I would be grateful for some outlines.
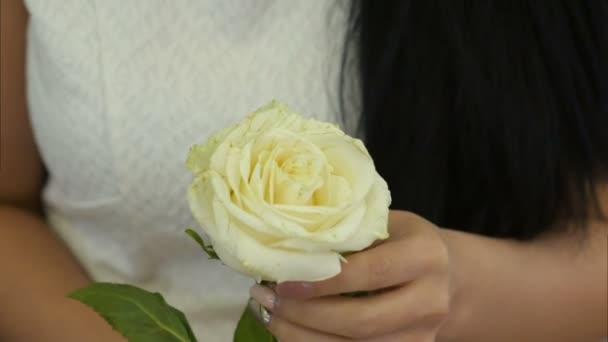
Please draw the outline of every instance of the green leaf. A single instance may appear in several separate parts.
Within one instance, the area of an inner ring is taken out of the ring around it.
[[[215,252],[212,245],[207,245],[202,238],[198,233],[191,229],[186,229],[186,233],[200,245],[205,252],[206,252],[210,259],[220,259],[218,255]]]
[[[238,323],[234,336],[233,342],[277,342],[277,339],[268,331],[260,320],[253,311],[253,309],[248,305],[245,309]]]
[[[72,293],[67,296],[75,299],[91,307],[98,313],[116,330],[121,333],[131,342],[193,342],[197,341],[183,313],[168,304],[159,293],[153,293],[130,285],[106,283],[93,283]]]
[[[185,328],[189,338],[191,338],[187,341],[197,342],[197,340],[184,313],[180,311],[173,307],[170,307],[173,312],[178,318]]]

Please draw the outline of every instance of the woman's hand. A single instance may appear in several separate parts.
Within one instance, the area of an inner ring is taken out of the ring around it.
[[[260,286],[254,287],[251,292],[253,298],[265,307],[272,314],[267,328],[281,341],[287,342],[334,341],[435,341],[440,326],[448,313],[453,292],[448,249],[440,235],[438,227],[416,215],[400,211],[392,211],[390,219],[390,238],[369,249],[349,256],[340,274],[328,280],[311,283],[294,282],[280,284],[273,290]],[[354,297],[340,295],[362,291],[372,292],[370,296]]]

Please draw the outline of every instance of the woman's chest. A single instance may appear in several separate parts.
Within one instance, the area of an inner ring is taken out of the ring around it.
[[[39,146],[51,175],[48,193],[66,203],[94,203],[105,200],[118,201],[124,210],[137,211],[144,217],[187,215],[183,198],[190,176],[183,167],[189,145],[203,141],[215,131],[242,118],[246,114],[272,99],[289,103],[296,110],[330,121],[337,121],[338,76],[343,38],[343,9],[332,2],[236,1],[184,1],[136,0],[127,2],[116,0],[92,1],[73,0],[60,2],[29,0],[31,16],[28,59],[28,86],[31,116]]]

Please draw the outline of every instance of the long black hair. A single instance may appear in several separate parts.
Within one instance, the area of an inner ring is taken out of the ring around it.
[[[349,60],[357,61],[361,98],[361,126],[366,143],[380,173],[388,181],[393,197],[393,208],[414,211],[441,226],[493,236],[528,240],[566,220],[584,222],[589,216],[589,208],[597,204],[593,187],[606,179],[608,168],[608,1],[600,0],[467,0],[455,1],[433,0],[354,0],[342,72]],[[345,96],[342,103],[352,100]]]

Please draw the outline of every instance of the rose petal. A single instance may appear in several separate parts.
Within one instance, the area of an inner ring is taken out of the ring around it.
[[[330,174],[325,180],[325,184],[317,190],[314,196],[315,201],[318,205],[338,207],[348,205],[352,200],[354,196],[353,195],[350,183],[343,177]]]
[[[241,193],[241,200],[243,203],[243,207],[236,206],[231,200],[227,186],[220,174],[216,173],[210,173],[209,180],[211,184],[215,198],[221,203],[232,218],[237,220],[258,231],[258,232],[275,236],[280,236],[280,232],[267,224],[259,217],[252,212],[247,210],[247,204],[248,200],[245,194]]]
[[[391,201],[391,197],[386,182],[378,175],[373,186],[365,201],[365,206],[357,208],[354,213],[365,213],[360,217],[350,217],[328,231],[333,232],[335,228],[339,231],[344,227],[357,227],[350,236],[342,241],[334,240],[301,239],[293,238],[281,240],[277,241],[273,246],[283,248],[289,248],[310,251],[316,251],[331,250],[339,252],[354,251],[358,251],[367,248],[376,240],[388,238],[388,211]],[[314,235],[318,238],[324,235]],[[360,220],[358,224],[354,225],[358,220]]]
[[[306,120],[292,112],[285,106],[275,102],[256,111],[239,124],[231,126],[209,140],[205,145],[193,145],[186,164],[196,176],[188,191],[188,201],[194,216],[208,236],[220,258],[230,267],[259,279],[275,281],[314,281],[328,278],[340,272],[340,252],[364,249],[377,239],[388,237],[387,225],[390,196],[386,184],[377,174],[373,162],[363,143],[344,134],[337,126],[313,120]]]
[[[209,173],[198,175],[188,188],[188,203],[191,211],[194,217],[207,234],[215,229],[216,225],[215,219],[211,205],[214,195],[209,182]]]
[[[346,241],[340,244],[334,245],[335,251],[358,251],[369,247],[374,241],[389,238],[388,227],[389,208],[391,201],[391,197],[386,182],[380,176],[376,176],[376,181],[366,199],[366,206],[365,215],[357,232]]]
[[[327,218],[322,227],[317,231],[310,232],[308,236],[304,237],[292,237],[279,240],[273,244],[273,247],[309,251],[342,251],[344,246],[348,246],[348,241],[351,241],[358,232],[363,229],[363,221],[365,217],[366,209],[364,206],[357,206],[345,210],[345,214]]]
[[[206,171],[210,166],[211,157],[221,142],[225,140],[226,136],[230,134],[231,131],[235,129],[236,125],[232,125],[225,128],[208,138],[207,142],[204,144],[193,145],[190,149],[186,163],[189,170],[195,174]]]
[[[333,169],[333,174],[339,176],[344,177],[348,182],[352,191],[353,201],[361,200],[368,192],[373,183],[376,172],[373,161],[363,148],[363,151],[356,140],[346,136],[342,137],[336,136],[320,136],[309,138],[322,150]]]
[[[292,281],[318,281],[330,278],[339,273],[341,269],[341,258],[339,254],[330,252],[312,253],[304,253],[273,248],[267,246],[259,243],[246,234],[241,234],[237,236],[238,252],[238,258],[247,270],[248,274],[265,280],[277,282]]]
[[[244,269],[236,257],[234,251],[236,247],[234,237],[230,235],[230,230],[226,229],[218,229],[218,220],[221,222],[219,227],[225,224],[227,215],[212,204],[216,202],[213,198],[213,192],[209,183],[209,177],[205,175],[201,175],[192,183],[188,189],[188,203],[195,218],[208,238],[208,242],[212,244],[215,251],[223,262],[240,272],[244,272]]]
[[[241,196],[240,191],[240,186],[242,179],[241,173],[239,167],[241,160],[245,159],[245,153],[247,153],[242,150],[237,148],[233,148],[229,150],[228,155],[226,161],[226,167],[225,171],[226,177],[227,182],[230,188],[230,192],[235,202],[238,206],[242,206]]]

